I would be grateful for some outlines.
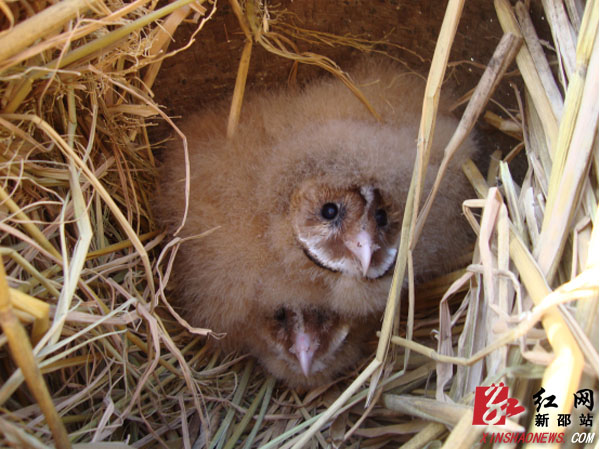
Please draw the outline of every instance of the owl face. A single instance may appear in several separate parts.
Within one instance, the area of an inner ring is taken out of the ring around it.
[[[398,215],[384,200],[379,190],[370,185],[345,188],[334,188],[316,181],[307,181],[292,195],[291,210],[294,233],[304,252],[314,263],[323,268],[350,276],[377,279],[387,273],[395,262],[400,224]]]
[[[286,305],[278,308],[273,312],[272,316],[266,317],[268,323],[265,336],[268,342],[272,357],[264,354],[262,358],[268,368],[275,373],[279,373],[288,371],[295,374],[301,371],[306,378],[308,383],[326,373],[330,374],[334,367],[332,363],[345,341],[349,330],[349,324],[345,323],[338,315],[329,310],[314,308],[300,308]]]

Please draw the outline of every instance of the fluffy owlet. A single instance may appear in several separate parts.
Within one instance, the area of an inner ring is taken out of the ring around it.
[[[353,79],[383,120],[377,121],[362,104],[338,79],[327,79],[309,85],[300,91],[264,92],[246,99],[238,130],[232,139],[226,139],[227,104],[191,113],[180,126],[187,137],[190,151],[191,187],[189,214],[181,236],[194,236],[217,227],[214,232],[203,238],[187,240],[180,248],[173,271],[173,301],[192,324],[231,334],[231,342],[244,340],[238,336],[254,330],[251,316],[272,316],[273,311],[284,310],[291,321],[313,328],[321,323],[331,323],[331,336],[315,331],[311,334],[335,349],[330,354],[341,354],[351,345],[347,358],[357,359],[362,342],[344,335],[341,323],[376,317],[384,309],[397,249],[405,202],[413,168],[424,87],[423,79],[380,60],[366,60],[351,73]],[[467,251],[472,238],[461,215],[460,203],[470,195],[470,189],[456,162],[450,167],[414,254],[416,277],[421,281],[450,269],[457,255]],[[160,223],[173,230],[180,222],[184,208],[184,158],[180,143],[176,143],[165,151],[156,211]],[[445,146],[457,124],[442,102],[438,117],[425,191],[429,190]],[[299,374],[303,370],[302,359],[292,353],[289,343],[282,353],[296,361]],[[273,346],[298,337],[290,330],[283,340],[273,337]],[[476,147],[470,139],[461,153],[466,156]],[[331,363],[331,357],[318,357],[313,353],[312,368],[316,360]],[[276,370],[271,360],[262,360],[271,371]],[[319,322],[319,314],[328,318]],[[260,358],[260,351],[251,351]]]

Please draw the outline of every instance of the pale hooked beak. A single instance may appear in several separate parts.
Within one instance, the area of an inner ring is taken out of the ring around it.
[[[378,244],[374,244],[370,235],[367,231],[361,230],[359,233],[344,242],[346,246],[358,260],[361,266],[363,276],[366,276],[370,266],[372,255],[379,248]]]
[[[295,342],[290,351],[295,354],[300,364],[302,370],[305,376],[308,377],[310,373],[314,354],[317,346],[312,341],[310,336],[304,332],[298,332],[296,336]]]

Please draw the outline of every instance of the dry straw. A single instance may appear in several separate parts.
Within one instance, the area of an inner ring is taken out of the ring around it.
[[[4,362],[0,372],[0,445],[31,448],[132,448],[136,447],[287,448],[340,446],[421,448],[434,443],[435,447],[466,448],[479,441],[481,433],[499,429],[472,426],[473,394],[477,386],[503,382],[511,387],[511,395],[531,411],[532,395],[542,386],[557,397],[558,411],[571,414],[575,391],[591,387],[598,398],[598,289],[600,249],[598,191],[598,1],[542,0],[553,42],[541,42],[526,4],[495,0],[496,12],[505,34],[471,95],[459,125],[447,148],[438,181],[447,163],[479,117],[518,141],[506,159],[494,161],[485,175],[470,161],[463,168],[474,187],[474,198],[464,203],[464,214],[478,236],[471,265],[415,290],[412,280],[412,254],[436,189],[427,198],[421,189],[440,92],[464,2],[449,0],[429,73],[418,143],[418,155],[405,213],[398,260],[375,355],[357,373],[340,383],[300,395],[276,383],[248,358],[209,352],[203,342],[209,330],[181,326],[166,303],[165,287],[180,238],[169,239],[154,227],[150,206],[155,184],[155,166],[147,123],[160,117],[178,129],[153,101],[151,91],[163,59],[202,38],[202,27],[215,11],[213,4],[195,0],[177,0],[167,4],[138,0],[126,4],[96,0],[68,0],[36,3],[37,13],[26,3],[0,1],[0,265],[0,345]],[[235,86],[227,134],[232,135],[238,123],[253,46],[260,45],[276,57],[319,66],[337,76],[376,114],[347,75],[328,57],[298,51],[295,40],[377,52],[387,42],[335,36],[297,27],[283,11],[268,11],[266,2],[229,2],[246,38]],[[519,110],[492,110],[488,101],[514,59],[525,89],[514,90]],[[186,45],[168,54],[170,37],[184,20],[196,22],[197,31]],[[508,162],[523,151],[529,165],[521,185],[516,185]],[[531,412],[509,420],[506,430],[536,430]],[[581,430],[575,415],[572,427],[559,427],[554,419],[544,431],[566,432],[564,447],[571,447],[570,434]],[[415,301],[429,304],[437,313],[416,317]],[[408,300],[408,319],[399,324],[399,308]],[[408,298],[400,298],[402,281],[409,275]]]

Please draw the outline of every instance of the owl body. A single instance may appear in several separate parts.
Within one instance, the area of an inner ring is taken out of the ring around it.
[[[351,75],[382,119],[378,122],[365,107],[339,80],[322,80],[298,92],[263,93],[245,101],[239,127],[233,139],[226,139],[227,105],[190,115],[181,126],[190,147],[191,189],[188,218],[180,236],[189,237],[216,228],[209,236],[187,240],[180,249],[172,273],[175,304],[192,324],[227,333],[234,348],[253,327],[247,318],[249,310],[274,310],[286,303],[305,310],[323,308],[352,322],[377,316],[385,307],[415,155],[424,84],[417,75],[399,72],[395,66],[379,61],[360,65]],[[451,268],[449,261],[466,249],[472,237],[466,232],[459,205],[469,195],[469,186],[458,168],[460,160],[452,165],[431,213],[414,256],[417,278],[425,279]],[[172,230],[180,223],[184,208],[184,155],[178,143],[165,153],[156,212],[158,219]],[[444,148],[458,121],[444,111],[444,103],[438,116],[425,190],[430,188]],[[475,144],[468,140],[462,156],[472,153]]]

